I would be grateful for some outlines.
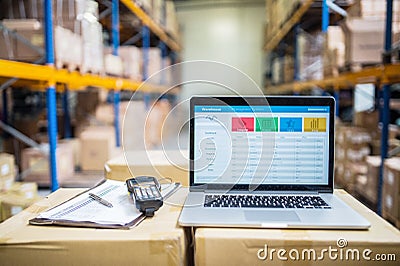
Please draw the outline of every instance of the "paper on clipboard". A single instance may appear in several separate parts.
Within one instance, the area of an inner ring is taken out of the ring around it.
[[[32,225],[47,225],[74,226],[85,227],[108,228],[124,228],[126,229],[135,225],[142,221],[145,217],[136,207],[132,199],[128,193],[125,182],[112,180],[106,180],[105,182],[89,190],[84,192],[73,198],[47,211],[42,213],[37,217],[29,221]],[[107,207],[89,197],[89,193],[95,194],[113,204],[112,208]],[[161,190],[163,196],[167,196],[177,188],[177,184],[168,184],[165,190]]]

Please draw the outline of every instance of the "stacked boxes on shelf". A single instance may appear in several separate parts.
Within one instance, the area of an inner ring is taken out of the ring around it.
[[[301,2],[301,0],[276,0],[272,1],[270,0],[266,0],[266,17],[268,18],[266,31],[266,39],[271,38],[276,32],[283,24],[293,13]]]
[[[166,1],[165,4],[166,11],[166,15],[165,28],[167,33],[172,36],[175,40],[179,41],[180,32],[178,20],[176,13],[175,5],[173,1]]]
[[[362,196],[364,200],[368,201],[368,202],[371,207],[375,207],[377,203],[378,195],[377,197],[378,191],[378,187],[379,171],[381,163],[381,159],[380,156],[367,156],[366,159],[367,170],[365,174],[359,175],[356,178],[355,190],[356,194]]]
[[[1,21],[1,22],[4,27],[10,31],[3,30],[3,34],[0,35],[0,59],[6,59],[24,61],[35,61],[40,59],[43,55],[43,50],[44,44],[42,23],[36,19],[5,19]],[[37,47],[36,49],[29,46],[29,42],[32,45]],[[19,36],[17,40],[15,34]]]
[[[382,213],[384,218],[385,218],[394,224],[400,229],[400,158],[396,157],[385,160],[384,167],[383,187],[382,194]]]
[[[368,130],[358,127],[342,126],[337,128],[336,135],[335,168],[335,183],[350,192],[353,192],[355,188],[355,183],[359,175],[366,175],[367,171],[367,166],[365,162],[366,157],[370,154],[370,149],[369,144],[371,141],[371,137]]]
[[[4,153],[0,153],[0,222],[16,214],[40,199],[37,193],[37,184],[30,182],[15,182],[15,179],[17,172],[15,165],[15,160],[13,155]]]
[[[15,180],[16,173],[15,162],[14,156],[10,154],[4,153],[0,153],[0,191],[6,191],[10,189]]]
[[[66,68],[70,71],[79,69],[81,73],[107,74],[132,78],[140,81],[142,72],[142,56],[140,51],[132,51],[137,47],[128,47],[125,52],[123,48],[119,52],[119,56],[112,55],[110,49],[104,53],[102,27],[99,21],[99,12],[98,2],[91,0],[70,0],[66,1],[54,1],[54,32],[55,64],[57,68]],[[43,56],[44,43],[43,30],[43,0],[34,2],[28,1],[4,1],[0,5],[5,10],[13,10],[11,14],[0,11],[3,26],[17,33],[38,48],[32,48],[8,34],[0,35],[0,58],[32,62],[39,59]],[[168,34],[177,40],[179,36],[179,26],[173,1],[156,0],[150,1],[135,1],[158,23],[163,27]],[[161,69],[161,64],[155,61],[156,69],[149,72],[154,73]],[[154,69],[152,61],[151,56],[149,69]],[[8,15],[14,19],[7,19]],[[164,20],[164,11],[166,16]]]
[[[381,62],[382,58],[381,54],[384,49],[384,38],[386,18],[386,5],[379,0],[358,0],[348,11],[349,16],[342,24],[343,31],[345,35],[346,53],[346,63],[352,65],[376,64]],[[398,42],[400,37],[400,0],[393,0],[393,16],[392,29],[393,43]]]

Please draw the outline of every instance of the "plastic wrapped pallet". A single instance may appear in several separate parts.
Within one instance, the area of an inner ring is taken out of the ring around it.
[[[133,46],[121,46],[118,51],[118,53],[121,58],[123,62],[123,76],[130,79],[140,81],[142,80],[142,69],[143,61],[141,49],[137,47]]]
[[[86,1],[82,0],[76,0],[76,9],[77,19],[80,23],[80,28],[82,40],[82,57],[80,70],[82,74],[83,73],[89,72],[97,74],[104,74],[104,58],[103,47],[102,26],[97,19],[99,18],[98,3],[94,1],[90,0]]]
[[[81,21],[82,37],[82,53],[81,72],[83,73],[90,72],[98,74],[102,74],[104,71],[104,61],[103,48],[102,27],[100,23],[95,20],[91,21],[91,20],[84,19]]]
[[[68,69],[70,71],[76,70],[80,66],[82,57],[82,40],[81,36],[75,33],[68,29],[66,29],[60,26],[56,26],[54,30],[55,46],[56,68],[61,68],[66,65]]]
[[[106,74],[115,76],[119,76],[119,77],[123,76],[124,70],[123,66],[123,62],[120,56],[114,55],[110,53],[106,53],[104,56],[104,66],[105,66],[104,70]]]
[[[323,78],[324,69],[323,66],[323,55],[325,39],[323,33],[309,34],[304,32],[299,34],[298,41],[299,61],[299,72],[301,80],[319,80]]]

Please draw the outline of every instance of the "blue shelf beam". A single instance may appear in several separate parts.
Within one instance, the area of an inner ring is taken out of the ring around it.
[[[112,0],[112,54],[116,56],[118,56],[118,52],[120,40],[119,31],[119,0]],[[116,89],[114,91],[114,123],[116,139],[116,146],[119,147],[121,146],[120,133],[119,117],[120,95],[120,91]]]
[[[377,213],[382,216],[382,196],[383,178],[384,162],[388,155],[388,136],[389,120],[390,112],[389,108],[390,94],[390,85],[384,85],[382,91],[382,106],[380,106],[380,113],[382,125],[381,140],[381,164],[379,173],[378,188],[378,196]],[[392,27],[393,5],[393,0],[386,0],[386,19],[385,42],[385,52],[387,53],[391,51],[392,41]]]
[[[148,71],[149,59],[150,37],[150,31],[149,27],[145,26],[142,26],[142,36],[143,56],[143,81],[147,80],[149,75]],[[147,109],[150,107],[150,94],[148,93],[144,93],[144,102]]]
[[[51,182],[51,191],[56,191],[59,187],[57,176],[56,150],[57,146],[57,125],[56,102],[56,91],[54,82],[50,82],[46,91],[47,105],[48,131],[49,143],[49,158]],[[45,38],[45,55],[47,65],[54,66],[54,54],[53,37],[52,4],[52,0],[45,0],[44,5]]]

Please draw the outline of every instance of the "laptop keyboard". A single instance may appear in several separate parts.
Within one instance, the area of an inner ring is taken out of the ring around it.
[[[262,195],[217,195],[213,194],[211,195],[205,195],[204,207],[216,207],[239,208],[289,208],[312,209],[330,209],[331,207],[319,196],[304,196],[298,195],[288,196],[270,195],[266,196]]]

